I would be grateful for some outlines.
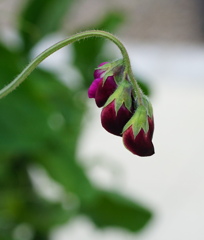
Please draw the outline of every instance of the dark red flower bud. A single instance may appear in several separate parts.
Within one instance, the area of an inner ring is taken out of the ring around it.
[[[104,62],[98,66],[94,73],[94,80],[88,90],[88,94],[89,98],[94,98],[98,107],[103,107],[101,114],[101,122],[103,127],[109,132],[118,136],[122,136],[125,147],[133,153],[139,156],[150,156],[154,154],[154,147],[152,141],[154,126],[153,113],[151,104],[148,99],[138,88],[136,84],[129,77],[126,72],[123,60],[118,60],[111,63]]]
[[[132,153],[137,155],[140,156],[150,156],[154,154],[154,147],[152,141],[153,134],[154,128],[154,124],[153,115],[149,116],[147,113],[147,109],[143,106],[139,106],[136,111],[132,118],[129,121],[124,128],[123,133],[123,142],[126,148],[132,152]]]
[[[101,113],[101,122],[103,127],[109,132],[115,135],[121,136],[123,128],[130,118],[131,118],[132,114],[122,103],[122,105],[116,113],[115,99],[105,107],[103,109]]]
[[[104,107],[101,114],[101,122],[103,127],[109,132],[115,135],[121,136],[123,128],[130,118],[131,118],[132,114],[132,104],[131,91],[132,89],[130,83],[126,81],[123,81],[109,98]]]
[[[94,80],[88,90],[88,94],[89,98],[95,98],[96,105],[99,107],[105,106],[104,105],[109,97],[115,90],[117,88],[117,84],[115,83],[114,78],[115,77],[111,76],[106,79],[105,84],[103,78],[98,78]]]
[[[117,87],[113,74],[109,76],[105,77],[103,76],[110,67],[111,64],[104,62],[99,65],[97,70],[95,70],[94,75],[95,79],[94,80],[90,86],[88,90],[88,94],[89,98],[95,98],[96,105],[99,107],[105,106],[104,105],[109,97],[115,90]],[[103,66],[103,68],[101,69],[99,68]]]
[[[115,81],[113,76],[108,76],[104,84],[103,79],[98,83],[98,87],[96,91],[95,100],[97,106],[100,107],[104,106],[106,102],[112,93],[116,90],[117,86],[116,82]]]

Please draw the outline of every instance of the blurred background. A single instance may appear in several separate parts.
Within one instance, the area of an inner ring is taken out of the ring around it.
[[[87,90],[93,79],[93,71],[102,61],[111,61],[121,56],[118,50],[112,43],[102,39],[88,39],[62,49],[45,60],[16,91],[0,101],[0,240],[64,240],[69,239],[78,240],[82,239],[125,240],[181,240],[203,240],[204,234],[204,189],[203,164],[204,131],[203,127],[204,113],[204,66],[204,3],[200,0],[154,0],[111,0],[107,1],[91,0],[0,0],[0,88],[20,73],[29,61],[52,44],[82,30],[93,29],[102,29],[116,34],[127,47],[135,74],[144,91],[148,94],[154,107],[155,125],[154,143],[156,152],[154,156],[147,158],[141,158],[133,155],[125,149],[120,138],[107,133],[100,125],[100,110],[95,106],[94,101],[87,98]]]

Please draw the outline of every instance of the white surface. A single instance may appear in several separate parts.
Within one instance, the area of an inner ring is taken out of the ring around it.
[[[83,164],[90,166],[89,176],[97,185],[109,188],[113,188],[134,199],[142,202],[153,210],[155,215],[154,219],[151,223],[141,234],[133,235],[119,230],[111,229],[103,231],[96,230],[90,222],[83,218],[77,219],[54,234],[55,239],[90,240],[94,239],[101,240],[129,240],[133,239],[142,240],[193,240],[204,240],[204,158],[203,154],[204,144],[204,48],[189,46],[174,47],[154,46],[136,46],[128,49],[131,54],[132,65],[138,72],[149,79],[153,88],[152,102],[154,107],[155,125],[154,142],[156,154],[148,158],[141,158],[134,155],[124,148],[121,138],[108,134],[100,125],[100,109],[96,108],[94,101],[90,99],[90,110],[86,118],[86,127],[79,146],[79,154]]]

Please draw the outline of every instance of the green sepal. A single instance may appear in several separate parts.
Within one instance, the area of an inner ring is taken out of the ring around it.
[[[103,84],[105,84],[105,82],[109,76],[114,76],[114,79],[118,85],[123,79],[122,80],[124,68],[123,63],[123,59],[119,59],[119,60],[114,61],[110,63],[105,64],[95,69],[105,70],[104,71],[103,75],[102,73],[103,80]]]
[[[104,106],[105,107],[113,101],[115,100],[115,107],[116,115],[121,106],[124,104],[126,108],[130,111],[131,111],[132,103],[132,96],[131,98],[132,87],[130,83],[126,80],[125,80],[121,82],[118,87],[115,91],[108,99]]]
[[[123,59],[120,59],[109,63],[107,63],[101,66],[96,68],[97,71],[97,69],[106,70],[110,70],[118,65],[122,65],[123,63]]]
[[[145,106],[141,105],[139,105],[136,111],[129,121],[126,124],[123,129],[123,133],[124,132],[131,126],[132,126],[134,138],[136,138],[137,134],[139,133],[142,128],[146,134],[147,133],[149,129],[148,118],[147,110]]]
[[[145,106],[147,111],[147,115],[151,118],[153,117],[153,108],[151,102],[150,102],[148,97],[145,95],[143,95],[143,100],[144,106]]]

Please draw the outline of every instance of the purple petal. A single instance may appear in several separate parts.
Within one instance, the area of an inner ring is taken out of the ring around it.
[[[88,97],[91,98],[95,98],[96,92],[98,88],[100,81],[104,80],[101,78],[96,78],[98,79],[94,79],[94,80],[90,86],[88,90]]]

